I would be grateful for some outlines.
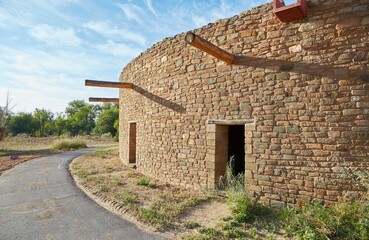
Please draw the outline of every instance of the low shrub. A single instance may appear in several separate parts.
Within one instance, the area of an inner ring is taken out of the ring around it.
[[[240,238],[244,236],[244,232],[241,229],[235,228],[227,230],[224,232],[224,236],[228,239]]]
[[[219,178],[218,189],[227,191],[228,195],[232,195],[243,194],[245,193],[245,189],[244,182],[245,181],[243,172],[236,175],[233,170],[235,159],[234,155],[233,157],[232,155],[229,161],[226,166],[225,174]]]
[[[19,133],[21,134],[17,134],[16,137],[23,138],[27,138],[31,136],[25,133]]]
[[[74,173],[75,175],[82,179],[84,179],[88,176],[87,175],[86,171],[85,171],[81,169],[76,169]]]
[[[150,188],[155,188],[155,184],[151,183],[148,179],[143,177],[143,178],[138,179],[136,182],[136,184],[142,186],[146,186]]]
[[[104,150],[98,150],[94,152],[89,153],[90,156],[93,156],[98,157],[102,159],[105,159],[107,157],[107,153],[108,153],[106,149]]]
[[[104,139],[112,139],[113,137],[111,133],[109,132],[107,133],[105,133],[101,134],[101,138]]]
[[[209,236],[216,236],[217,232],[218,231],[214,228],[202,228],[198,230],[199,232],[199,233]]]
[[[166,215],[161,214],[157,211],[153,205],[146,207],[138,207],[138,211],[137,211],[139,219],[151,224],[152,225],[156,228],[159,229],[167,225],[168,223],[168,219],[164,216]]]
[[[299,239],[328,239],[326,238],[331,232],[330,225],[334,220],[333,213],[330,208],[325,208],[322,204],[318,203],[310,203],[300,209],[296,208],[285,209],[284,217],[286,217],[286,230],[291,233]]]
[[[0,152],[0,157],[4,156],[8,156],[9,154],[5,152]]]
[[[369,187],[369,175],[367,171],[352,168],[348,168],[347,176],[351,178],[353,182],[359,187],[364,190],[360,198],[353,199],[352,202],[346,202],[337,204],[327,207],[320,203],[309,203],[302,207],[298,208],[292,208],[285,211],[283,222],[284,220],[286,223],[286,230],[292,233],[292,234],[300,239],[342,239],[365,240],[369,239]]]
[[[236,222],[243,223],[249,223],[253,222],[257,217],[273,216],[273,209],[256,201],[252,200],[245,194],[243,195],[234,196],[231,200],[232,207],[231,208],[232,212],[234,213],[233,218]]]
[[[135,204],[137,200],[137,196],[135,194],[128,192],[124,194],[121,197],[122,201],[126,204]]]
[[[188,229],[192,229],[196,228],[200,226],[197,222],[193,221],[189,221],[184,223],[184,227]]]
[[[368,239],[369,233],[369,218],[368,214],[369,210],[369,204],[361,202],[355,202],[351,203],[343,203],[327,207],[324,206],[320,203],[310,203],[300,209],[294,208],[288,210],[285,221],[286,221],[286,230],[291,233],[299,239],[318,239],[316,240],[325,239]]]
[[[83,148],[87,148],[87,146],[85,142],[80,140],[65,140],[58,142],[52,145],[51,149],[55,151],[63,151],[74,150]]]
[[[112,184],[112,185],[117,186],[119,186],[123,184],[121,179],[117,177],[115,177],[111,180]]]

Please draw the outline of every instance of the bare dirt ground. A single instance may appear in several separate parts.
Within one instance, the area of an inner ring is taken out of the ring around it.
[[[31,137],[9,137],[0,142],[0,175],[4,171],[9,169],[19,164],[35,158],[46,156],[50,155],[56,153],[50,149],[51,146],[54,142],[62,140],[66,140],[69,138],[55,137],[45,137],[41,138]],[[106,139],[98,137],[90,136],[81,136],[81,137],[72,138],[85,141],[88,147],[112,146],[117,145],[114,141],[110,139]],[[10,159],[15,158],[17,159]]]
[[[185,234],[195,231],[199,228],[208,228],[218,226],[221,222],[221,218],[230,214],[228,206],[225,200],[218,197],[212,196],[207,193],[197,191],[178,187],[163,183],[157,180],[151,179],[132,169],[123,165],[119,159],[117,148],[107,152],[97,152],[80,157],[73,161],[71,165],[71,171],[78,185],[92,198],[101,205],[123,218],[131,221],[143,228],[150,231],[159,231],[166,237],[173,239],[180,239]],[[139,185],[138,182],[143,179],[148,179],[148,185]]]

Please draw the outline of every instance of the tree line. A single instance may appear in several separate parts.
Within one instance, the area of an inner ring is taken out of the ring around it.
[[[25,134],[38,137],[54,136],[67,135],[71,136],[82,135],[100,135],[110,133],[113,137],[117,137],[119,121],[119,108],[118,104],[105,103],[101,105],[97,105],[89,104],[82,100],[76,100],[69,102],[64,112],[55,114],[49,110],[36,108],[33,112],[29,113],[25,112],[21,112],[16,114],[10,112],[4,107],[0,107],[0,116],[2,116],[1,123],[7,135],[15,136],[19,134]]]

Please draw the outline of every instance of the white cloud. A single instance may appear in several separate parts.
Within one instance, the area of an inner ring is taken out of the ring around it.
[[[221,0],[220,6],[211,10],[211,15],[212,19],[219,19],[224,18],[231,17],[232,13],[234,10],[231,5],[227,4],[228,3],[224,0]],[[232,14],[238,14],[238,12],[236,12]]]
[[[116,89],[106,89],[86,87],[84,85],[84,79],[76,78],[71,78],[63,75],[47,76],[36,76],[29,74],[22,74],[5,72],[2,76],[12,83],[6,87],[0,87],[0,105],[6,101],[6,94],[9,90],[9,95],[12,100],[12,104],[16,105],[13,110],[17,112],[22,111],[31,112],[36,108],[44,108],[49,109],[54,112],[59,112],[64,111],[67,104],[69,102],[76,99],[82,99],[87,101],[88,97],[94,96],[111,97],[118,97],[120,92]]]
[[[0,8],[0,27],[7,27],[6,21],[7,22],[13,18],[4,8]]]
[[[28,73],[36,75],[39,74],[57,74],[62,73],[72,75],[84,75],[90,73],[92,68],[96,70],[107,67],[100,59],[97,55],[74,51],[68,51],[63,49],[59,51],[48,53],[42,50],[34,49],[28,49],[24,48],[16,49],[0,46],[0,51],[2,54],[0,61],[0,69],[4,69],[0,74],[0,78],[5,69],[9,71],[21,73]]]
[[[69,28],[63,29],[45,24],[40,24],[42,25],[37,25],[31,28],[29,32],[30,36],[38,40],[46,43],[49,45],[58,45],[77,46],[81,44],[82,40],[78,37],[77,37],[73,28]]]
[[[79,0],[48,0],[46,1],[49,5],[58,6],[71,3],[76,4],[81,4],[83,3]],[[45,0],[41,0],[44,1],[45,3]]]
[[[146,42],[146,38],[143,36],[137,33],[131,31],[127,29],[119,28],[115,26],[113,26],[106,22],[87,22],[81,26],[85,28],[96,32],[104,36],[105,38],[110,39],[110,38],[122,40],[128,40],[139,44],[143,46]]]
[[[132,48],[125,44],[121,43],[117,43],[110,40],[108,40],[106,44],[98,45],[97,46],[98,49],[108,54],[110,54],[117,57],[121,57],[130,58],[138,56],[142,50],[143,49]]]
[[[14,106],[13,111],[18,112],[33,112],[35,108],[43,108],[51,110],[54,112],[59,111],[64,111],[65,107],[66,107],[65,100],[61,98],[53,98],[46,95],[42,96],[39,92],[20,87],[15,87],[13,88],[0,88],[0,100],[2,105],[6,100],[6,93],[9,92],[9,96],[12,100],[12,106]]]
[[[35,73],[41,71],[42,67],[42,65],[38,62],[32,61],[28,61],[31,60],[29,57],[24,54],[20,53],[16,53],[18,54],[14,55],[14,62],[12,65],[14,69],[24,72],[33,72]]]
[[[155,9],[152,4],[152,1],[150,0],[145,0],[145,4],[146,4],[151,13],[157,17],[158,17],[158,15]]]
[[[128,4],[119,4],[117,5],[123,12],[125,16],[128,20],[133,20],[141,25],[145,24],[143,20],[145,19],[146,15],[144,10],[138,6],[134,4],[126,3]]]
[[[209,21],[204,16],[200,16],[192,14],[192,15],[191,19],[195,26],[196,27],[200,27],[205,25],[209,23]]]

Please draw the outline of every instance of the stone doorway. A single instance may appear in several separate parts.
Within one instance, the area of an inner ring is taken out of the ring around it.
[[[207,133],[208,153],[206,158],[208,171],[209,173],[208,187],[213,188],[216,186],[220,177],[225,174],[226,166],[233,155],[234,157],[234,161],[233,170],[235,174],[244,173],[245,175],[245,184],[247,184],[247,180],[248,178],[246,168],[247,170],[247,154],[246,147],[251,148],[251,141],[247,141],[247,132],[251,130],[254,125],[254,120],[209,120],[208,123]]]
[[[128,159],[129,164],[135,164],[136,162],[136,126],[137,126],[136,122],[130,122],[129,125],[129,155]]]

